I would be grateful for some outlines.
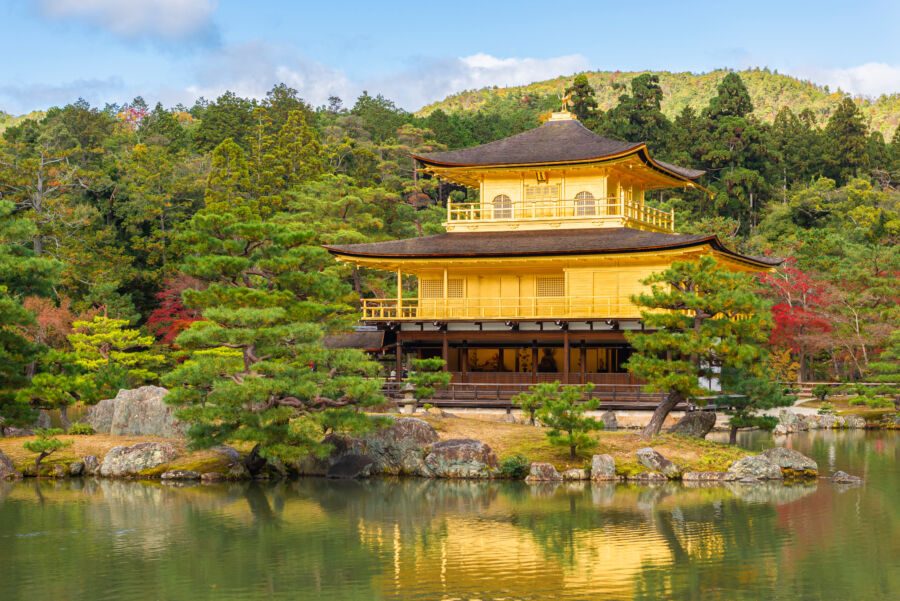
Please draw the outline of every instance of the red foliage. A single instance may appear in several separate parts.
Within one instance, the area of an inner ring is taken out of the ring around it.
[[[147,327],[163,344],[172,345],[178,334],[189,327],[191,323],[202,319],[196,311],[184,307],[181,300],[181,292],[185,289],[193,286],[186,279],[166,282],[170,286],[155,295],[160,301],[159,305],[150,315],[147,321]]]
[[[797,261],[790,257],[777,272],[760,274],[759,280],[765,285],[765,294],[776,302],[772,309],[774,325],[770,341],[774,346],[787,347],[793,352],[803,353],[812,350],[814,337],[830,331],[831,327],[824,310],[828,303],[825,283],[817,280],[811,275],[795,267]]]

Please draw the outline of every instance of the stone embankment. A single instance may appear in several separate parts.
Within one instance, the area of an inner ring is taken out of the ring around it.
[[[900,428],[900,417],[892,420],[883,420],[870,422],[861,416],[852,414],[844,415],[829,414],[801,415],[787,409],[780,409],[779,414],[779,422],[773,430],[774,435],[784,435],[802,431],[822,429],[889,429]]]

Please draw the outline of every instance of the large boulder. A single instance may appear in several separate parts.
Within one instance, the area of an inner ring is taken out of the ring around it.
[[[610,454],[601,454],[599,455],[593,455],[591,463],[591,471],[590,476],[593,481],[609,481],[617,479],[616,473],[615,460]]]
[[[0,481],[7,479],[16,478],[20,477],[20,475],[15,469],[13,462],[0,449]]]
[[[784,478],[780,467],[761,455],[755,456],[748,456],[734,462],[726,472],[725,479],[729,481],[748,479],[746,478],[761,480],[780,480]]]
[[[371,458],[365,455],[355,454],[348,454],[343,456],[336,462],[329,467],[326,476],[330,478],[350,479],[368,477],[371,473],[373,462]]]
[[[779,412],[779,423],[788,427],[789,431],[791,426],[793,426],[797,424],[799,420],[798,416],[793,412],[786,409],[781,409]]]
[[[83,472],[84,475],[95,476],[99,474],[100,468],[100,462],[98,458],[94,455],[87,455],[82,460],[84,465]]]
[[[424,462],[427,469],[432,476],[444,478],[491,478],[498,468],[498,461],[496,456],[487,444],[473,439],[452,439],[434,443]]]
[[[537,462],[531,464],[529,474],[526,478],[526,483],[545,482],[550,482],[561,481],[563,477],[552,464]]]
[[[43,410],[39,410],[36,421],[30,426],[22,428],[14,427],[3,427],[4,418],[0,417],[0,437],[22,437],[34,435],[34,428],[51,428],[51,419],[48,413]]]
[[[612,411],[607,411],[602,414],[600,418],[604,425],[604,430],[618,430],[617,418],[616,413]]]
[[[176,447],[168,443],[146,442],[136,444],[129,447],[122,446],[114,448],[107,452],[100,467],[100,475],[107,477],[125,477],[138,475],[143,472],[167,463],[175,459],[177,455]]]
[[[846,415],[845,418],[846,427],[852,429],[866,429],[866,420],[860,416],[854,415]]]
[[[725,479],[726,473],[719,471],[692,471],[683,474],[682,479],[685,482],[719,482]]]
[[[681,471],[677,465],[665,458],[659,452],[649,447],[637,450],[636,455],[638,460],[642,465],[650,470],[664,474],[667,478],[675,478],[679,476]]]
[[[703,439],[712,429],[715,425],[716,421],[716,413],[713,411],[692,411],[685,414],[670,430],[671,433],[686,436]]]
[[[392,425],[368,434],[360,438],[362,452],[373,460],[372,473],[417,475],[428,476],[430,471],[425,462],[427,446],[439,442],[439,437],[435,429],[426,421],[416,418],[399,418]]]
[[[792,449],[781,447],[774,447],[764,452],[760,455],[781,468],[784,475],[789,476],[808,476],[810,477],[818,475],[818,467],[816,462],[810,458]]]
[[[88,409],[84,421],[91,424],[96,432],[109,434],[115,436],[154,436],[162,438],[184,438],[187,426],[179,422],[174,416],[174,408],[164,402],[164,397],[168,391],[164,388],[153,386],[144,386],[136,389],[120,390],[114,399],[105,399]]]

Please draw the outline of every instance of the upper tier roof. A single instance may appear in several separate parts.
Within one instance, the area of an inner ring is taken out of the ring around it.
[[[360,244],[328,246],[324,247],[334,254],[350,257],[396,259],[540,256],[634,253],[693,247],[707,245],[734,258],[760,266],[769,267],[780,264],[782,260],[769,257],[752,257],[738,254],[726,248],[715,235],[686,235],[644,231],[624,227],[603,229],[593,228],[563,230],[529,231],[455,232],[415,238]]]
[[[427,165],[446,167],[504,166],[533,165],[548,165],[594,161],[616,158],[636,153],[647,164],[684,180],[693,180],[703,175],[704,171],[685,168],[652,159],[649,155],[645,143],[628,143],[605,138],[589,130],[575,119],[549,120],[540,127],[503,139],[470,148],[412,156]]]

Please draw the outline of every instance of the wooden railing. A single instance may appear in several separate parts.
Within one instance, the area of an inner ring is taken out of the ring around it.
[[[616,197],[591,199],[567,199],[501,203],[483,202],[447,203],[447,221],[451,223],[494,221],[522,221],[552,219],[582,219],[622,221],[630,221],[652,226],[667,231],[674,231],[674,211],[665,211],[648,206],[641,203]]]
[[[524,297],[510,298],[496,297],[478,298],[398,299],[394,298],[362,299],[363,319],[373,321],[429,319],[562,319],[633,318],[640,317],[640,310],[625,298],[607,296],[580,296],[576,297]]]

